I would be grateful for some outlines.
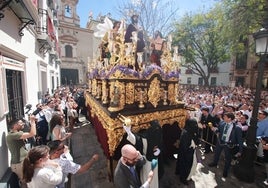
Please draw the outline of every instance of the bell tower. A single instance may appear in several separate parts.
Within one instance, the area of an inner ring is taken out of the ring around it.
[[[61,22],[66,24],[71,25],[79,26],[80,24],[80,19],[76,12],[77,8],[78,0],[61,0],[61,5],[59,13],[60,20]]]
[[[58,16],[59,18],[59,29],[58,33],[59,37],[59,44],[61,51],[61,81],[62,85],[71,85],[69,86],[86,83],[87,79],[86,75],[87,67],[87,61],[92,53],[91,47],[88,45],[92,43],[92,33],[90,30],[81,28],[80,25],[80,18],[77,12],[77,8],[79,1],[77,0],[60,0],[61,4],[59,8]]]

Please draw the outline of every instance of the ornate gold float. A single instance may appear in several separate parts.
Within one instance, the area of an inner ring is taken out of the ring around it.
[[[172,124],[179,121],[179,126],[184,126],[185,119],[187,111],[181,99],[179,87],[179,77],[180,71],[179,66],[179,62],[175,61],[178,55],[174,49],[173,55],[170,53],[171,49],[166,49],[161,57],[162,66],[160,67],[154,64],[146,63],[141,58],[142,54],[136,54],[135,49],[136,45],[134,40],[132,44],[124,44],[124,30],[117,34],[117,48],[116,53],[111,52],[111,57],[102,59],[101,58],[89,63],[88,83],[89,85],[86,95],[86,103],[90,110],[91,119],[97,117],[107,134],[107,143],[110,156],[113,156],[115,151],[123,137],[124,133],[123,124],[124,118],[130,120],[133,132],[137,132],[142,129],[146,129],[150,126],[149,121],[158,120],[161,126],[167,124]],[[135,64],[138,64],[138,70],[135,69]],[[115,41],[109,41],[111,44]],[[137,55],[137,59],[133,57]]]

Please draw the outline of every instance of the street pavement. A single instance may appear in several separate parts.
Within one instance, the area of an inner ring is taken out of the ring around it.
[[[233,174],[232,168],[226,179],[222,179],[223,166],[224,160],[222,154],[221,163],[216,167],[208,167],[208,164],[212,161],[214,153],[204,154],[199,146],[197,150],[198,161],[199,161],[196,172],[188,186],[186,186],[180,183],[178,175],[175,175],[175,168],[176,160],[172,159],[164,162],[164,174],[159,183],[159,188],[178,188],[182,187],[199,188],[215,188],[213,187],[222,188],[220,187],[227,188],[231,187],[244,188],[268,187],[263,184],[265,177],[265,169],[264,165],[254,165],[256,175],[254,183],[246,183],[238,180]],[[82,164],[89,160],[95,152],[100,155],[100,159],[87,172],[80,174],[76,175],[72,175],[70,179],[71,184],[70,188],[114,188],[113,183],[109,181],[108,173],[107,168],[107,160],[103,153],[101,147],[95,134],[94,126],[83,117],[79,120],[84,122],[80,124],[80,126],[75,128],[71,140],[71,148],[73,156],[75,162]]]

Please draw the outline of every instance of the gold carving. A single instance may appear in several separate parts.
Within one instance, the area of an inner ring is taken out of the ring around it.
[[[135,85],[132,83],[127,83],[126,86],[126,104],[133,104],[135,99],[134,96],[134,91]]]
[[[140,53],[136,53],[137,43],[138,38],[135,32],[132,37],[132,43],[124,43],[125,27],[109,37],[108,38],[108,47],[111,57],[100,58],[91,60],[88,67],[90,75],[89,86],[89,92],[87,93],[86,100],[87,105],[90,106],[92,118],[96,116],[101,123],[107,134],[110,155],[113,156],[114,152],[125,133],[122,127],[122,120],[130,120],[133,132],[148,128],[150,121],[157,119],[161,125],[168,124],[173,124],[176,120],[183,128],[186,115],[186,110],[181,99],[182,92],[178,89],[179,62],[178,49],[175,47],[171,55],[171,47],[172,37],[169,37],[168,42],[163,44],[161,60],[161,67],[154,65],[149,65],[149,62],[143,62],[143,58],[144,54]],[[117,117],[118,113],[129,114],[123,118]],[[135,63],[137,60],[140,70],[136,70]]]
[[[184,127],[185,119],[187,111],[184,109],[175,109],[171,110],[159,111],[148,113],[140,114],[129,116],[120,116],[115,118],[111,118],[102,108],[100,104],[93,98],[88,94],[86,96],[86,104],[90,104],[91,110],[91,116],[93,117],[97,116],[103,127],[106,131],[108,139],[108,143],[109,148],[110,156],[113,156],[115,150],[122,139],[125,132],[124,131],[122,123],[128,118],[131,122],[133,132],[137,132],[142,129],[147,129],[150,125],[150,121],[157,119],[162,127],[165,124],[172,124],[176,121],[179,122],[179,126],[182,128]]]
[[[175,84],[169,84],[168,87],[168,98],[170,102],[171,105],[176,104],[175,100],[176,101],[175,86]]]
[[[157,78],[156,76],[151,83],[149,88],[148,95],[148,101],[156,108],[161,97],[160,88],[160,82]]]
[[[95,96],[97,95],[97,81],[98,80],[94,79],[92,81],[92,95]]]

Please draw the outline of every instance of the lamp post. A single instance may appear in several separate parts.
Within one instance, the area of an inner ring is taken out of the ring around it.
[[[254,40],[255,38],[256,51],[256,55],[260,57],[260,59],[258,63],[258,68],[256,84],[255,100],[254,101],[252,116],[246,139],[246,145],[243,149],[243,151],[240,162],[234,168],[234,175],[239,179],[246,182],[250,183],[254,181],[255,177],[254,165],[254,161],[256,157],[257,148],[256,145],[256,135],[257,125],[258,119],[257,119],[260,101],[262,82],[264,71],[264,64],[267,62],[268,58],[268,31],[265,27],[259,31],[253,34]]]

